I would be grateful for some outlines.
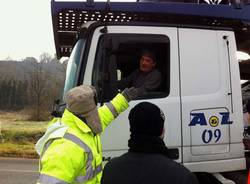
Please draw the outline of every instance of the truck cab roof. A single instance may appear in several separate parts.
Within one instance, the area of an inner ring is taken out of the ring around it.
[[[53,24],[54,37],[55,41],[57,57],[69,56],[76,40],[76,36],[81,27],[82,24],[92,21],[106,22],[107,24],[120,23],[124,24],[143,23],[174,24],[183,27],[184,25],[192,27],[193,26],[201,26],[210,27],[214,29],[230,28],[235,32],[238,50],[250,53],[250,5],[249,1],[244,4],[238,0],[235,4],[227,3],[218,4],[198,3],[201,1],[181,1],[149,2],[95,2],[91,1],[81,2],[69,2],[52,0],[51,5]]]

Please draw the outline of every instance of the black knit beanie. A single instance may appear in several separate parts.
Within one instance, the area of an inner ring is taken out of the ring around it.
[[[153,104],[148,102],[142,102],[138,104],[133,108],[132,108],[129,114],[129,119],[131,136],[136,135],[143,135],[160,136],[162,133],[164,125],[164,121],[165,121],[164,115],[160,109],[160,108]]]

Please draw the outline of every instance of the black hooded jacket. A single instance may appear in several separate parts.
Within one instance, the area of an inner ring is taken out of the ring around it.
[[[187,169],[185,167],[170,159],[168,155],[168,150],[163,141],[159,138],[146,137],[140,138],[136,137],[129,140],[129,152],[119,157],[113,159],[105,165],[104,169],[101,183],[104,184],[199,184],[194,174]]]

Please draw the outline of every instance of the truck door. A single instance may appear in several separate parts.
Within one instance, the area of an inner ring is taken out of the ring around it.
[[[240,97],[239,82],[239,78],[237,68],[237,61],[235,57],[236,50],[233,32],[225,31],[198,29],[184,29],[179,29],[180,63],[181,81],[182,117],[183,141],[183,154],[184,152],[183,162],[188,164],[192,162],[222,160],[222,163],[226,163],[225,159],[240,157],[242,147],[240,138],[242,134],[242,123],[238,117],[241,112],[240,105],[241,101]],[[200,164],[201,167],[196,167],[191,170],[195,171],[201,171],[206,169],[204,164]],[[217,172],[212,169],[211,172]],[[221,163],[221,168],[224,166]]]
[[[128,140],[130,136],[129,130],[128,115],[131,108],[143,101],[148,101],[157,105],[161,108],[164,113],[166,118],[165,125],[165,136],[164,141],[169,147],[181,154],[181,131],[180,106],[179,77],[178,47],[177,34],[177,28],[172,27],[166,28],[166,27],[115,25],[110,25],[106,27],[100,26],[95,29],[90,47],[83,83],[87,84],[91,84],[95,86],[98,92],[99,99],[104,102],[111,100],[115,95],[119,91],[116,84],[120,80],[127,76],[135,70],[139,68],[140,53],[144,48],[155,52],[157,61],[156,68],[161,72],[162,78],[161,84],[157,90],[141,96],[137,99],[130,102],[130,108],[122,114],[107,128],[102,136],[102,140],[104,155],[106,159],[116,156],[118,156],[127,151],[128,147]],[[181,155],[175,158],[181,163]]]

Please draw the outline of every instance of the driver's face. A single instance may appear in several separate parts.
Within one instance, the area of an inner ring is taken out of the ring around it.
[[[140,70],[143,72],[147,72],[145,73],[151,72],[154,68],[156,64],[153,60],[153,59],[147,56],[142,55],[140,61]]]

